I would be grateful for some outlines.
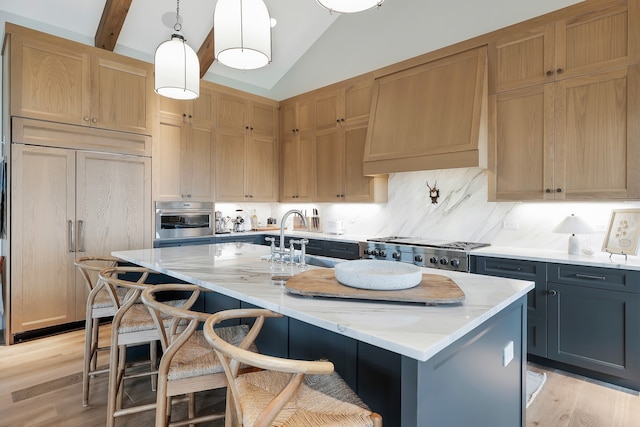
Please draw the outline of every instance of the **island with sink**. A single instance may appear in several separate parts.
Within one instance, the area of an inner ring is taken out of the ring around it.
[[[453,426],[468,425],[493,427],[498,425],[521,426],[525,424],[526,332],[526,295],[533,287],[533,282],[424,268],[424,273],[443,275],[455,282],[465,294],[462,303],[433,305],[352,299],[305,297],[287,292],[286,279],[318,269],[327,274],[332,263],[328,258],[307,256],[304,266],[270,262],[271,250],[266,246],[235,242],[231,243],[122,251],[112,252],[120,259],[161,272],[172,278],[196,284],[208,289],[202,308],[208,312],[241,307],[261,307],[280,313],[285,317],[268,320],[258,342],[262,353],[299,359],[327,358],[333,362],[336,369],[372,409],[382,414],[385,425],[404,427]]]

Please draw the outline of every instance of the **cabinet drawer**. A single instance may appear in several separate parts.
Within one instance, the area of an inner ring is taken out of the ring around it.
[[[533,281],[540,278],[539,274],[544,274],[545,264],[541,262],[485,257],[471,256],[472,262],[471,270],[473,273],[494,276],[510,278]]]
[[[627,270],[607,268],[557,264],[550,264],[547,264],[547,273],[548,281],[567,284],[636,293],[640,293],[640,272]]]

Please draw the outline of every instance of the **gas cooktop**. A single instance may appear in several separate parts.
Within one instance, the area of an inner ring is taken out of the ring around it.
[[[452,241],[454,242],[443,240],[441,241],[399,236],[387,236],[389,237],[373,238],[367,240],[370,242],[374,242],[387,243],[401,245],[405,245],[436,248],[443,249],[450,249],[467,251],[483,247],[489,246],[488,243],[469,242],[461,241]]]

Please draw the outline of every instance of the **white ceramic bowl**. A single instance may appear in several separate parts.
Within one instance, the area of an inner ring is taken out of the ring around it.
[[[335,265],[335,275],[338,282],[348,286],[362,289],[375,290],[396,290],[407,289],[418,285],[422,279],[422,270],[418,267],[414,265],[395,261],[375,260],[361,260],[347,261]]]

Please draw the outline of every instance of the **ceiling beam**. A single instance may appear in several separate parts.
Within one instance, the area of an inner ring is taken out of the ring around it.
[[[113,51],[130,7],[132,0],[107,0],[103,12],[94,40],[95,46],[106,50]]]
[[[200,79],[204,76],[214,62],[214,48],[213,27],[209,33],[206,37],[201,46],[198,50],[197,55],[199,60],[200,66]]]

